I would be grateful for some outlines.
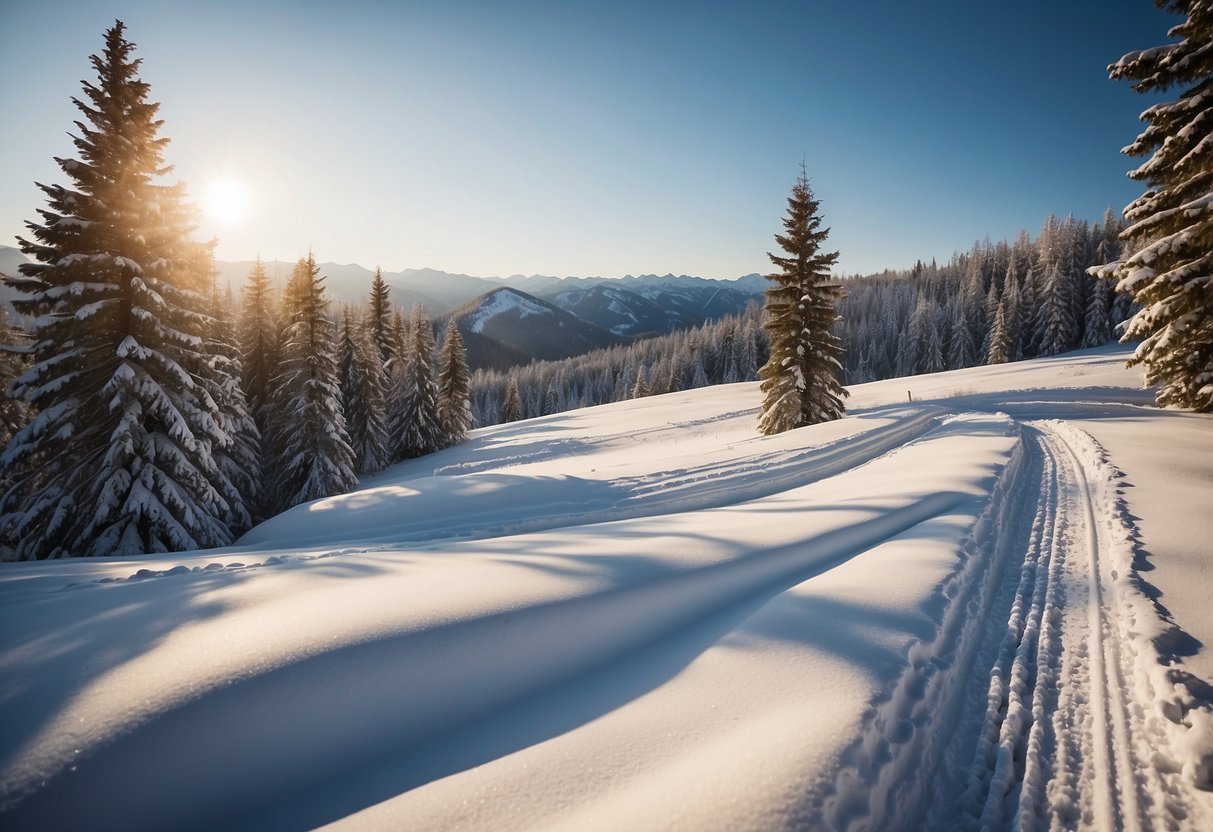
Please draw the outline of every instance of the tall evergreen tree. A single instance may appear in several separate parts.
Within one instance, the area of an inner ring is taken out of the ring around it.
[[[453,317],[448,324],[442,347],[438,385],[438,414],[443,446],[453,445],[464,440],[473,423],[470,405],[470,379],[463,342]]]
[[[0,502],[0,534],[17,558],[123,554],[224,545],[232,539],[213,450],[228,441],[219,421],[217,404],[194,373],[206,363],[204,344],[208,328],[204,248],[190,239],[194,224],[180,185],[159,184],[168,172],[157,112],[121,21],[106,32],[103,54],[91,57],[98,83],[84,82],[84,99],[72,99],[84,117],[73,140],[80,157],[55,160],[74,185],[39,185],[49,201],[38,222],[26,223],[34,240],[19,239],[22,250],[36,262],[21,266],[21,276],[9,281],[21,294],[14,304],[19,312],[34,316],[32,366],[16,380],[12,393],[27,400],[38,414],[10,441],[0,463],[13,477]]]
[[[381,362],[386,365],[393,354],[392,311],[389,288],[383,279],[381,270],[377,266],[372,285],[369,306],[369,327],[372,340],[380,352]]]
[[[356,472],[363,475],[375,473],[384,469],[390,462],[389,441],[387,421],[387,381],[379,349],[354,321],[347,307],[343,311],[338,356],[338,376],[341,392],[342,408],[350,441],[354,454]]]
[[[1151,156],[1128,176],[1147,185],[1147,192],[1125,208],[1124,217],[1131,224],[1122,233],[1129,255],[1095,270],[1095,276],[1118,280],[1117,291],[1130,294],[1141,307],[1126,327],[1125,338],[1141,341],[1129,364],[1145,364],[1147,384],[1157,385],[1157,403],[1201,411],[1213,411],[1213,139],[1213,5],[1205,0],[1157,0],[1157,6],[1187,18],[1169,33],[1182,41],[1127,54],[1108,68],[1111,78],[1134,81],[1133,90],[1145,93],[1185,88],[1177,100],[1153,105],[1141,115],[1149,125],[1124,152],[1130,156]]]
[[[228,506],[223,518],[234,535],[242,533],[252,525],[261,498],[262,482],[260,433],[249,410],[241,381],[242,370],[241,353],[233,326],[233,313],[228,296],[221,294],[218,285],[212,280],[209,311],[212,319],[206,338],[207,366],[204,371],[194,373],[207,388],[218,409],[217,418],[228,441],[215,448],[215,459],[221,477],[219,489]]]
[[[1112,338],[1112,327],[1110,317],[1111,290],[1110,281],[1102,280],[1097,280],[1091,290],[1085,317],[1082,347],[1095,347],[1108,343]]]
[[[249,409],[260,431],[266,432],[267,408],[279,359],[278,330],[272,286],[263,264],[258,257],[248,276],[243,292],[243,302],[238,329],[242,364],[242,383]]]
[[[775,284],[766,291],[767,328],[772,355],[759,372],[764,399],[758,429],[767,436],[805,425],[839,418],[844,411],[843,400],[848,394],[841,384],[842,343],[831,331],[837,319],[836,306],[842,291],[833,281],[829,270],[837,261],[839,253],[821,251],[829,230],[820,227],[819,202],[813,196],[804,167],[793,186],[783,224],[786,233],[774,236],[784,255],[767,254],[779,271],[767,276]]]
[[[269,460],[272,456],[271,445],[275,432],[271,399],[280,360],[277,310],[270,279],[261,261],[258,257],[243,287],[243,301],[237,329],[241,363],[241,384],[247,407],[260,439],[254,474],[259,485],[255,493],[246,494],[246,501],[255,522],[273,515],[276,507],[273,489],[266,487]]]
[[[284,327],[281,342],[281,357],[272,404],[277,416],[274,426],[272,471],[278,512],[296,505],[351,490],[357,485],[354,454],[350,445],[341,403],[335,358],[335,325],[325,316],[327,305],[322,277],[312,255],[297,262],[283,298]]]
[[[1040,294],[1040,302],[1037,313],[1036,326],[1038,341],[1038,354],[1042,356],[1055,355],[1073,348],[1076,327],[1072,314],[1072,293],[1070,289],[1070,282],[1057,261],[1049,267]]]
[[[986,363],[991,365],[1006,363],[1010,360],[1010,347],[1007,328],[1005,304],[1001,300],[996,308]]]
[[[430,324],[420,306],[415,308],[411,325],[408,349],[394,382],[398,385],[397,408],[392,414],[390,423],[391,443],[397,459],[409,459],[430,453],[442,446],[442,433],[440,428],[438,408],[438,390],[434,375],[434,342]]]
[[[504,423],[518,421],[523,418],[522,404],[517,376],[511,375],[507,384],[501,406],[500,421]]]

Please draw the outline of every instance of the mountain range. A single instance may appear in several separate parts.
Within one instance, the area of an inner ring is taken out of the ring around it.
[[[394,303],[407,309],[419,303],[431,318],[441,322],[453,316],[464,340],[471,368],[504,369],[537,360],[555,360],[645,337],[664,334],[743,311],[749,303],[760,300],[768,281],[753,273],[732,281],[681,275],[629,275],[622,278],[515,275],[507,277],[478,277],[429,269],[408,269],[397,272],[382,272]],[[357,264],[321,263],[329,296],[340,303],[366,304],[374,271]],[[254,264],[250,261],[216,261],[219,279],[238,293]],[[28,259],[16,248],[0,246],[0,273],[12,274]],[[262,263],[275,284],[283,287],[295,264],[275,260]],[[13,293],[0,281],[0,302],[7,302]]]

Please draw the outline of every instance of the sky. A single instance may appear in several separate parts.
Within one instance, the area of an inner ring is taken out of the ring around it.
[[[1144,189],[1124,174],[1138,163],[1119,153],[1140,131],[1138,116],[1150,101],[1107,77],[1106,66],[1128,51],[1162,44],[1175,20],[1146,0],[1094,0],[798,2],[373,2],[110,0],[99,2],[0,0],[0,245],[11,245],[46,202],[34,182],[68,184],[52,157],[72,156],[73,106],[109,25],[123,19],[170,139],[165,158],[200,203],[217,179],[241,182],[248,200],[243,218],[200,211],[199,237],[217,236],[220,260],[295,259],[312,249],[319,260],[396,270],[426,267],[481,276],[528,274],[607,276],[667,272],[725,278],[766,271],[790,188],[804,162],[843,274],[868,273],[967,250],[977,238],[1012,239],[1021,228],[1036,233],[1048,213],[1098,220],[1109,206],[1118,212]]]

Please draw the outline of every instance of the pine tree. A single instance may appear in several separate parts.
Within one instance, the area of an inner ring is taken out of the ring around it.
[[[1038,339],[1038,354],[1042,356],[1052,356],[1073,348],[1076,327],[1072,315],[1072,297],[1069,281],[1058,263],[1054,262],[1048,270],[1042,288],[1036,321],[1036,328]]]
[[[978,349],[973,339],[968,295],[962,293],[958,300],[956,308],[956,315],[953,321],[948,358],[948,368],[956,369],[974,366],[978,359]]]
[[[783,222],[785,233],[774,236],[785,255],[767,254],[780,271],[767,276],[775,285],[766,290],[766,328],[769,333],[771,356],[759,372],[764,399],[758,429],[767,436],[805,425],[839,418],[844,411],[843,398],[849,395],[840,383],[842,344],[831,331],[837,319],[836,306],[842,291],[831,279],[829,268],[837,262],[838,253],[821,251],[829,230],[821,228],[819,201],[813,198],[804,166],[788,199],[788,212]]]
[[[1147,184],[1147,192],[1126,207],[1123,215],[1130,224],[1122,233],[1129,255],[1092,271],[1098,277],[1118,280],[1117,291],[1130,294],[1141,307],[1129,322],[1124,338],[1141,341],[1129,365],[1145,364],[1147,384],[1157,385],[1157,403],[1205,412],[1213,410],[1213,140],[1213,5],[1202,0],[1158,0],[1159,6],[1187,18],[1169,33],[1182,41],[1128,54],[1109,67],[1110,78],[1134,81],[1133,89],[1142,93],[1167,91],[1177,86],[1185,88],[1177,100],[1151,106],[1140,117],[1149,125],[1124,152],[1131,156],[1151,156],[1128,175]]]
[[[911,318],[909,334],[915,360],[907,374],[918,374],[938,372],[944,368],[944,362],[940,347],[940,338],[935,325],[935,305],[923,294],[919,298],[915,311]]]
[[[243,291],[244,297],[239,324],[239,340],[242,363],[242,382],[249,409],[259,430],[264,433],[267,427],[268,405],[279,358],[278,331],[273,294],[270,280],[259,257],[249,274]]]
[[[438,383],[438,415],[443,447],[453,445],[464,440],[472,426],[472,418],[470,406],[470,379],[463,342],[453,317],[449,322],[445,335],[440,360],[441,364]]]
[[[281,342],[281,359],[271,406],[276,412],[271,469],[278,512],[299,504],[351,490],[358,484],[353,450],[350,445],[342,408],[334,352],[334,324],[324,315],[328,302],[324,295],[324,284],[312,254],[297,262],[283,298],[284,327]]]
[[[396,403],[397,410],[392,413],[390,426],[391,444],[397,459],[415,458],[432,452],[443,445],[438,410],[438,389],[433,373],[434,343],[431,328],[420,307],[416,307],[409,331],[411,338],[405,355],[394,381],[398,385]]]
[[[1086,312],[1083,339],[1080,345],[1085,348],[1100,346],[1112,340],[1112,333],[1110,317],[1110,281],[1104,280],[1097,280],[1092,288]]]
[[[991,365],[1006,363],[1010,360],[1010,347],[1006,322],[1005,304],[1000,300],[996,308],[986,363]]]
[[[647,370],[643,365],[638,368],[635,385],[632,391],[632,399],[638,399],[652,395],[648,383],[648,377]]]
[[[1008,361],[1018,361],[1024,357],[1023,338],[1023,322],[1024,314],[1018,274],[1016,270],[1009,269],[1004,284],[1004,291],[1002,300],[1004,307],[1004,324],[1007,336],[1007,351],[1006,356]]]
[[[381,270],[377,267],[372,284],[369,307],[369,324],[372,340],[379,350],[382,363],[386,365],[392,357],[394,343],[390,289],[383,280]]]
[[[227,298],[221,294],[216,283],[212,279],[209,313],[212,319],[206,338],[207,367],[195,369],[194,374],[207,389],[218,408],[217,419],[228,441],[215,447],[214,457],[220,475],[219,490],[228,506],[223,519],[235,536],[241,534],[253,524],[256,507],[260,504],[262,488],[261,437],[247,404],[241,381],[242,370],[241,355],[233,326],[233,311]]]
[[[500,422],[505,423],[517,421],[523,419],[522,405],[517,376],[511,375],[507,384],[501,406]]]
[[[352,319],[350,311],[347,307],[343,310],[338,359],[338,373],[343,413],[355,462],[355,472],[364,475],[376,473],[386,468],[389,462],[386,391],[387,382],[379,349]]]
[[[74,144],[81,157],[55,160],[74,186],[39,185],[49,201],[38,222],[26,223],[34,240],[18,239],[22,250],[33,259],[11,283],[21,293],[13,306],[32,317],[32,366],[16,380],[12,392],[32,405],[38,415],[9,442],[0,463],[13,477],[0,502],[0,535],[18,558],[121,554],[188,549],[226,544],[231,538],[214,450],[226,442],[216,403],[192,372],[206,363],[204,343],[211,320],[206,312],[205,248],[189,239],[194,224],[180,185],[158,184],[171,169],[163,163],[164,139],[148,84],[138,78],[139,65],[120,21],[106,32],[103,55],[90,58],[99,81],[84,84],[84,100],[72,98],[83,115]]]

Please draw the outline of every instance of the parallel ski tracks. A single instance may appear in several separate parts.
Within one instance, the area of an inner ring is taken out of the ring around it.
[[[1172,800],[1155,799],[1169,792],[1150,756],[1151,745],[1164,739],[1151,736],[1146,704],[1135,700],[1133,646],[1123,635],[1113,581],[1117,578],[1108,561],[1112,518],[1101,516],[1100,484],[1089,479],[1082,456],[1068,436],[1076,430],[1059,422],[1038,422],[1027,425],[1024,433],[1040,475],[1036,504],[1015,589],[989,612],[989,623],[1006,629],[986,675],[974,667],[973,684],[986,685],[985,707],[977,732],[959,730],[957,736],[976,737],[966,775],[951,775],[965,785],[960,796],[936,795],[956,809],[934,806],[927,816],[928,825],[981,830],[1148,830],[1184,828],[1185,812]],[[963,748],[949,758],[962,765]]]

